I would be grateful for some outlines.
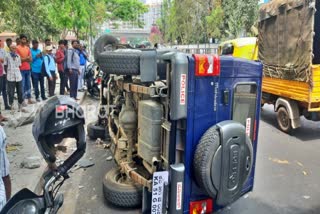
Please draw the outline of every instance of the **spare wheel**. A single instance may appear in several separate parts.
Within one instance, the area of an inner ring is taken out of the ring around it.
[[[253,148],[250,138],[246,135],[244,126],[238,122],[232,121],[224,121],[208,129],[202,136],[196,149],[193,163],[195,179],[198,184],[210,197],[215,198],[216,204],[223,206],[229,204],[237,199],[241,196],[241,191],[251,172],[253,160]]]

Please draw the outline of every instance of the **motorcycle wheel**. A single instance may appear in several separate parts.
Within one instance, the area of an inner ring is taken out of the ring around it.
[[[100,98],[100,90],[98,86],[96,85],[94,86],[93,87],[90,91],[90,95],[95,99],[99,100]]]

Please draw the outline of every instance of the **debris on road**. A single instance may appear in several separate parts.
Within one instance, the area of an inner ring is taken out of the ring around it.
[[[23,146],[21,143],[17,142],[13,143],[6,144],[9,146]]]
[[[110,161],[114,158],[112,156],[108,156],[106,159],[108,161]]]
[[[286,160],[282,160],[275,158],[273,158],[269,157],[269,160],[279,164],[290,164],[290,162]]]
[[[36,156],[33,156],[25,158],[25,161],[24,159],[22,163],[21,161],[20,167],[23,168],[32,169],[39,168],[41,164],[41,160],[40,157]]]
[[[79,190],[80,189],[84,188],[84,186],[79,186]]]
[[[307,195],[304,195],[303,198],[306,199],[310,199],[311,197]]]
[[[19,151],[21,149],[18,147],[22,147],[22,144],[18,143],[11,143],[13,144],[8,144],[6,148],[6,150],[8,153],[11,152],[15,151]]]
[[[13,118],[8,121],[8,127],[12,127],[15,128],[23,126],[28,124],[33,123],[35,116],[35,112],[31,112],[28,116],[23,116],[19,118]]]
[[[97,137],[96,144],[100,145],[104,143],[103,140],[102,141],[99,137],[98,139]]]
[[[107,143],[109,144],[104,144],[104,149],[109,149],[111,145],[111,143]]]
[[[81,168],[87,168],[95,165],[95,163],[87,159],[83,158],[84,159],[79,160],[77,164],[75,165],[75,169],[72,171],[75,171]]]
[[[306,175],[304,176],[308,175],[306,171],[302,171],[303,175]]]
[[[297,161],[295,161],[299,166],[303,167],[303,164],[301,162]]]

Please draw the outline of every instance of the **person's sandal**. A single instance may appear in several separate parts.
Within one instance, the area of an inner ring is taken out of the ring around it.
[[[30,99],[28,100],[28,104],[35,104],[37,102]]]

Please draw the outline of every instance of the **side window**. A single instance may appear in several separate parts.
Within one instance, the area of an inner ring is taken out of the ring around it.
[[[253,134],[256,114],[257,89],[257,85],[254,83],[241,83],[236,85],[234,89],[233,100],[232,119],[243,124],[246,128],[246,133],[250,136],[251,140],[253,140],[254,132]]]
[[[234,46],[230,43],[228,43],[224,45],[223,44],[222,51],[221,55],[233,55],[234,50]]]

